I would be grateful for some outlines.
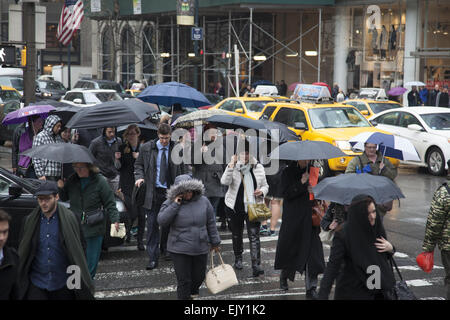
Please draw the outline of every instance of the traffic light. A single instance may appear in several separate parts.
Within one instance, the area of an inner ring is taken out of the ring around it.
[[[203,55],[204,51],[203,53],[203,49],[200,49],[200,55]]]
[[[24,47],[21,51],[21,66],[26,66],[26,47]]]

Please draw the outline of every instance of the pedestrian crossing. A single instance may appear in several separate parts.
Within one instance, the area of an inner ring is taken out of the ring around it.
[[[145,267],[148,261],[146,251],[137,251],[135,241],[122,246],[110,248],[108,252],[102,253],[95,279],[96,290],[95,297],[100,300],[118,299],[149,300],[176,300],[176,281],[175,272],[171,261],[160,260],[159,267],[153,270],[146,270]],[[279,278],[280,270],[273,270],[278,236],[261,236],[261,264],[266,273],[258,278],[252,277],[250,256],[246,234],[244,234],[244,251],[243,270],[235,271],[240,284],[216,295],[211,295],[203,283],[198,300],[304,300],[306,292],[304,276],[297,273],[294,282],[288,281],[289,291],[282,291],[279,287]],[[435,266],[430,274],[425,273],[415,264],[415,259],[404,253],[398,251],[394,256],[404,279],[419,299],[426,300],[444,300],[444,271],[442,266]],[[234,264],[234,255],[232,249],[231,233],[227,231],[221,231],[221,252],[224,262],[230,264]],[[326,262],[330,252],[330,244],[323,244]],[[323,276],[319,274],[319,284]],[[334,296],[332,291],[330,299]]]

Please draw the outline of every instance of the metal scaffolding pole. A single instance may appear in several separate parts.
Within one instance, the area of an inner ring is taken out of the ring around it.
[[[318,56],[318,66],[317,81],[320,82],[320,75],[321,67],[320,69],[321,61],[321,50],[322,24],[322,8],[319,8],[319,35]]]
[[[207,17],[203,16],[203,57],[203,63],[202,70],[203,68],[202,76],[203,74],[202,85],[202,92],[206,92],[206,39],[205,35],[206,25],[206,18]]]
[[[229,11],[228,14],[228,52],[226,57],[228,60],[227,72],[227,76],[228,80],[230,80],[231,66],[231,56],[232,58],[231,51],[231,11]],[[227,81],[227,93],[229,97],[230,95],[230,81]]]
[[[250,13],[249,38],[249,57],[248,84],[251,84],[252,62],[252,33],[253,27],[252,29],[253,23],[253,8],[248,8],[250,9]],[[239,89],[237,88],[236,88],[237,90]]]
[[[158,78],[157,83],[161,82],[159,81],[161,78],[163,83],[164,81],[163,69],[162,71],[161,69],[162,67],[160,51],[159,46],[159,17],[157,17],[156,20],[156,34],[155,38],[156,42],[156,61],[157,75],[158,73],[157,80]]]
[[[180,64],[180,58],[179,41],[179,36],[180,38],[179,31],[179,25],[177,25],[177,82],[180,82],[180,75],[179,70],[180,70],[179,66]]]
[[[302,51],[303,53],[302,47],[302,43],[303,37],[301,36],[299,39],[299,82],[303,82],[302,79]],[[303,12],[300,12],[300,20],[299,18],[300,24],[300,35],[302,35],[302,29],[303,21],[302,22],[303,16]]]
[[[171,81],[174,81],[174,61],[174,31],[173,26],[174,28],[173,21],[173,17],[171,17],[171,53]]]

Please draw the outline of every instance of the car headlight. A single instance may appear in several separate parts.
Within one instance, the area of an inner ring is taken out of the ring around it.
[[[336,146],[341,149],[344,150],[351,150],[351,146],[349,142],[345,140],[341,141],[336,141]]]
[[[43,92],[45,93],[41,94],[45,97],[49,97],[53,95],[52,94],[47,92]]]

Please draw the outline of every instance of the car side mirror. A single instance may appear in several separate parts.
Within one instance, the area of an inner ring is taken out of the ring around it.
[[[363,110],[361,111],[360,111],[362,115],[367,116],[369,115],[369,111],[367,110]]]
[[[378,125],[377,121],[373,120],[368,121],[374,126],[374,127]]]
[[[236,108],[234,112],[239,113],[244,113],[244,112],[243,108],[238,108],[237,110]]]
[[[17,184],[14,183],[9,186],[9,196],[13,198],[17,198],[22,194],[23,190],[23,188]]]
[[[408,129],[421,132],[425,130],[419,125],[417,124],[411,124],[407,126]]]
[[[76,104],[82,104],[82,100],[78,98],[76,99],[75,99],[72,101]]]
[[[306,130],[306,125],[302,122],[295,122],[294,127],[295,129],[300,130]]]

